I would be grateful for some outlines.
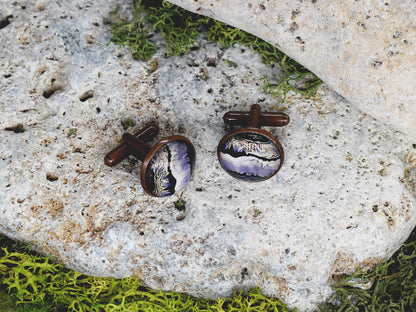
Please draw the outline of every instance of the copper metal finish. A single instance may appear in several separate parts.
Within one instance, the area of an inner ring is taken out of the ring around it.
[[[153,196],[168,196],[174,194],[172,193],[167,195],[164,191],[160,193],[158,192],[152,191],[152,186],[147,185],[147,170],[149,165],[152,161],[153,157],[159,157],[159,154],[155,156],[162,148],[174,141],[180,141],[180,144],[185,144],[187,153],[186,155],[190,157],[190,169],[189,178],[192,173],[195,160],[195,150],[191,142],[183,136],[177,135],[168,136],[157,143],[153,146],[148,145],[146,142],[151,140],[155,137],[159,130],[158,126],[153,122],[142,129],[135,135],[128,133],[124,133],[122,137],[124,143],[119,145],[107,154],[104,160],[106,165],[110,166],[114,166],[120,162],[129,155],[133,155],[141,161],[143,162],[140,172],[140,178],[144,191]],[[170,175],[172,174],[170,170],[166,171]],[[174,186],[175,193],[177,191],[176,186]],[[149,167],[150,172],[153,168]],[[177,142],[172,144],[178,144]]]
[[[280,127],[285,126],[290,123],[290,119],[287,114],[276,112],[262,112],[260,114],[258,126],[273,126]],[[229,125],[244,126],[248,126],[249,122],[250,112],[242,111],[230,111],[225,114],[223,118],[224,122]],[[256,104],[252,106],[260,106]]]
[[[104,161],[107,166],[114,166],[118,164],[130,154],[130,151],[128,151],[128,145],[124,142],[112,150],[105,156]],[[154,123],[150,123],[142,129],[138,131],[134,136],[144,142],[148,142],[155,138],[160,128]]]
[[[290,121],[289,116],[283,113],[275,112],[266,112],[262,113],[259,104],[253,104],[249,112],[245,111],[231,111],[226,113],[223,117],[224,122],[229,125],[236,126],[243,126],[243,128],[236,129],[231,131],[224,136],[218,144],[217,153],[218,159],[220,160],[220,155],[222,146],[233,136],[244,133],[256,133],[265,136],[275,144],[279,150],[281,158],[280,164],[275,173],[268,178],[268,179],[275,175],[280,169],[284,161],[284,152],[282,146],[277,138],[273,136],[270,132],[260,129],[261,126],[274,126],[279,127],[286,126]],[[223,168],[228,172],[228,171],[224,166]],[[223,165],[220,161],[221,165]]]

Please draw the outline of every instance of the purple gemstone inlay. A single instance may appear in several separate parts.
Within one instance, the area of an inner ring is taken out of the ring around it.
[[[281,156],[279,147],[271,140],[262,134],[250,132],[236,134],[227,139],[220,148],[219,159],[224,169],[232,176],[239,179],[249,181],[260,181],[268,179],[272,176],[279,170],[281,162]]]
[[[151,193],[160,197],[169,196],[184,188],[185,186],[190,180],[193,171],[195,160],[195,150],[188,142],[181,140],[176,140],[167,143],[156,152],[148,164],[145,176],[146,184]]]

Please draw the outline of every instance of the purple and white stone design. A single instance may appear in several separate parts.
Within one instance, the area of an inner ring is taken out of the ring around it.
[[[238,179],[254,182],[266,180],[275,174],[279,170],[281,163],[281,155],[279,146],[274,142],[264,135],[252,132],[245,132],[233,135],[226,140],[220,147],[219,160],[223,168],[232,176]]]
[[[179,139],[167,143],[156,152],[151,159],[146,169],[145,176],[146,185],[149,191],[156,196],[161,197],[169,196],[184,188],[186,184],[190,181],[193,172],[195,161],[195,151],[192,145],[185,141]]]

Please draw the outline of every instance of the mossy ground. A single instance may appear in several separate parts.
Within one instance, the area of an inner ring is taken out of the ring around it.
[[[116,23],[112,27],[113,36],[111,41],[121,46],[130,46],[134,58],[149,61],[156,51],[156,44],[151,38],[153,33],[161,33],[164,39],[166,48],[166,57],[184,55],[193,48],[199,36],[203,34],[211,41],[221,44],[224,49],[236,44],[243,45],[260,54],[264,63],[277,68],[275,77],[276,83],[270,83],[268,77],[265,77],[265,83],[263,87],[263,91],[284,100],[289,91],[294,91],[311,97],[322,83],[320,79],[304,67],[288,57],[272,45],[257,37],[240,30],[210,18],[189,12],[165,1],[155,0],[133,0],[133,20]],[[114,14],[118,13],[117,9]]]
[[[197,299],[187,295],[173,292],[161,292],[144,287],[137,278],[127,278],[121,279],[93,277],[70,270],[49,258],[35,253],[23,244],[14,242],[4,236],[0,236],[0,244],[2,248],[0,252],[0,311],[36,311],[40,312],[61,311],[193,311],[211,311],[215,312],[226,311],[274,311],[284,312],[291,311],[278,299],[264,297],[258,289],[254,289],[247,293],[235,293],[234,298],[213,300]]]
[[[358,271],[350,276],[347,276],[334,286],[335,294],[333,298],[333,303],[327,303],[322,306],[322,311],[349,311],[359,312],[363,311],[367,312],[393,312],[397,311],[406,312],[416,311],[416,229],[414,229],[409,238],[397,252],[389,259],[377,265],[369,272]],[[369,284],[372,286],[367,290],[355,287],[357,283],[364,285]]]
[[[70,270],[55,261],[31,251],[29,247],[11,240],[4,236],[0,237],[0,311],[36,311],[40,312],[61,311],[204,311],[277,311],[281,312],[292,311],[277,299],[264,297],[258,288],[246,293],[236,293],[232,298],[213,300],[197,299],[187,295],[173,292],[161,292],[144,287],[137,278],[127,278],[121,279],[93,277]],[[416,230],[414,230],[406,243],[389,259],[377,265],[369,272],[358,271],[351,276],[347,276],[334,286],[334,296],[330,301],[321,305],[319,311],[353,312],[386,312],[394,311],[407,312],[416,311]],[[358,284],[364,285],[369,282],[372,286],[366,290],[354,286]]]

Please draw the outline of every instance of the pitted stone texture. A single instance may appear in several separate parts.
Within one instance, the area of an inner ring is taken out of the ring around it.
[[[299,1],[277,0],[272,1],[256,0],[248,1],[242,0],[217,1],[213,0],[167,0],[191,11],[211,17],[249,32],[267,41],[312,71],[333,89],[363,111],[411,136],[416,137],[416,94],[415,90],[416,70],[416,2],[411,0],[399,1],[382,1],[378,0],[364,1]]]
[[[260,91],[264,76],[272,77],[274,70],[261,63],[259,56],[242,47],[234,47],[225,51],[201,38],[198,50],[181,57],[165,59],[159,52],[159,68],[150,71],[150,63],[133,61],[128,50],[108,45],[110,30],[103,22],[116,7],[113,1],[95,1],[50,2],[41,10],[23,1],[5,2],[3,10],[13,17],[10,24],[0,30],[0,143],[0,231],[11,237],[33,243],[40,251],[55,256],[68,267],[93,275],[118,277],[136,275],[151,287],[184,292],[197,296],[214,298],[231,295],[233,289],[243,289],[259,286],[266,295],[279,297],[301,311],[312,310],[331,295],[331,280],[358,267],[368,267],[392,254],[407,237],[416,222],[414,190],[416,153],[409,138],[366,115],[324,86],[309,100],[290,93],[286,103],[281,103]],[[193,142],[197,153],[195,169],[191,182],[177,196],[157,198],[146,195],[139,183],[140,163],[130,157],[114,168],[104,166],[104,155],[118,144],[124,131],[121,121],[127,118],[136,121],[136,129],[151,120],[157,120],[161,129],[158,139],[179,133]],[[285,151],[285,162],[277,175],[262,183],[246,183],[232,178],[221,168],[216,155],[217,144],[226,132],[221,116],[229,110],[248,110],[253,103],[259,103],[264,111],[285,111],[292,119],[287,127],[269,129],[280,141]],[[94,90],[94,96],[83,102],[78,98],[88,90]],[[178,211],[173,203],[180,198],[185,202],[185,211]],[[49,97],[44,94],[55,82],[60,84]],[[9,131],[20,122],[26,132]],[[211,58],[216,58],[216,67],[208,66]],[[237,68],[227,65],[226,60],[239,64]],[[94,43],[84,39],[87,34],[95,38]],[[21,35],[29,39],[22,43]]]

